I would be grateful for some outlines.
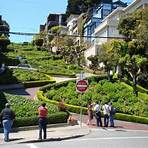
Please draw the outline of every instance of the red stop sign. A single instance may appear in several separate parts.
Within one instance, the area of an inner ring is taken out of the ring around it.
[[[77,80],[76,83],[76,90],[79,92],[85,92],[87,90],[88,86],[88,80]]]

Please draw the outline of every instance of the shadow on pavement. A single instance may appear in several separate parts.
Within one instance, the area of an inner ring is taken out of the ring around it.
[[[85,134],[81,134],[83,135],[79,135],[64,137],[52,138],[44,139],[40,140],[40,139],[35,140],[31,140],[20,142],[17,144],[28,143],[34,143],[45,142],[50,141],[48,142],[53,141],[58,141],[67,140],[71,139],[78,138],[85,136]]]
[[[14,89],[2,91],[4,92],[15,95],[21,95],[26,96],[30,96],[30,95],[26,90],[25,88],[20,88],[22,89]]]
[[[25,138],[12,138],[8,141],[12,141],[21,140]]]

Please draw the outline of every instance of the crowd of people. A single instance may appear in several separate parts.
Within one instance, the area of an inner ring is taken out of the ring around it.
[[[100,103],[97,100],[96,103],[92,103],[92,100],[89,100],[88,103],[88,108],[87,112],[88,114],[88,118],[87,125],[91,125],[93,123],[91,123],[94,116],[96,119],[96,125],[102,127],[103,125],[101,117],[102,117],[102,112],[103,110],[104,123],[104,127],[108,127],[110,122],[110,127],[114,127],[114,117],[115,111],[114,107],[113,107],[111,102],[107,103],[106,103],[101,107]],[[0,119],[2,123],[4,132],[4,141],[7,142],[9,141],[9,134],[11,130],[12,125],[15,118],[15,114],[13,110],[10,108],[10,104],[6,102],[5,107],[1,112],[0,115]],[[46,139],[47,135],[46,132],[47,118],[48,110],[46,106],[46,103],[42,103],[41,106],[40,105],[38,109],[39,115],[39,122],[38,120],[39,126],[39,134],[38,138],[41,139],[39,140]],[[66,111],[66,107],[64,101],[64,99],[61,99],[58,105],[59,111]],[[73,122],[72,123],[72,126],[74,121],[73,118],[69,113],[69,123]]]
[[[101,116],[102,117],[104,118],[104,127],[109,127],[107,126],[114,127],[114,116],[116,111],[115,107],[113,107],[111,102],[106,102],[101,108],[101,102],[100,104],[97,100],[95,103],[92,103],[92,100],[89,100],[88,103],[88,109],[87,114],[88,112],[88,118],[87,125],[91,125],[93,123],[91,123],[94,116],[96,119],[96,124],[99,128],[99,126],[102,127],[103,125]]]

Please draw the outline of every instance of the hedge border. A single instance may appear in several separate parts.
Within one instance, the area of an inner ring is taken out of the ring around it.
[[[45,80],[43,81],[32,81],[22,82],[23,86],[26,88],[36,87],[43,86],[48,84],[52,84],[56,82],[55,80]]]
[[[131,122],[139,123],[148,124],[148,118],[144,117],[137,116],[131,115],[120,113],[116,113],[115,118],[115,119],[120,120]],[[87,109],[86,107],[82,107],[68,104],[65,104],[66,107],[68,111],[78,113],[80,113],[80,109],[82,109],[82,113],[85,114],[87,113]],[[57,101],[50,100],[44,96],[43,97],[43,93],[42,91],[38,91],[37,94],[38,99],[44,101],[49,102],[53,104],[58,105],[59,102]]]
[[[29,126],[38,125],[38,116],[34,116],[32,117],[24,117],[16,118],[14,122],[13,127],[18,127]],[[66,123],[68,118],[68,114],[65,112],[58,112],[56,113],[55,113],[48,115],[47,120],[47,124],[51,124],[62,123]]]
[[[68,80],[66,81],[53,84],[50,84],[42,87],[38,90],[45,92],[53,87],[55,88],[55,89],[60,87],[63,86],[67,86],[69,82],[74,82],[77,80]],[[108,77],[105,75],[101,75],[99,76],[93,76],[85,78],[87,79],[89,83],[93,81],[99,82],[99,81],[104,79]]]
[[[138,92],[144,93],[148,94],[148,90],[139,85],[137,85],[137,88]],[[121,79],[121,81],[126,83],[127,84],[132,87],[133,85],[131,81],[126,79]]]
[[[139,123],[148,124],[148,118],[144,117],[137,116],[133,115],[124,114],[120,113],[116,113],[115,118],[116,119],[125,121]]]

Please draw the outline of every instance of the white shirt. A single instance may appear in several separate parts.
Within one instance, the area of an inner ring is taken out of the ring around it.
[[[103,107],[103,111],[104,115],[107,114],[109,114],[110,110],[109,109],[109,105],[107,104],[106,103]]]
[[[97,103],[94,107],[94,111],[99,112],[100,110],[100,105],[98,104]]]

